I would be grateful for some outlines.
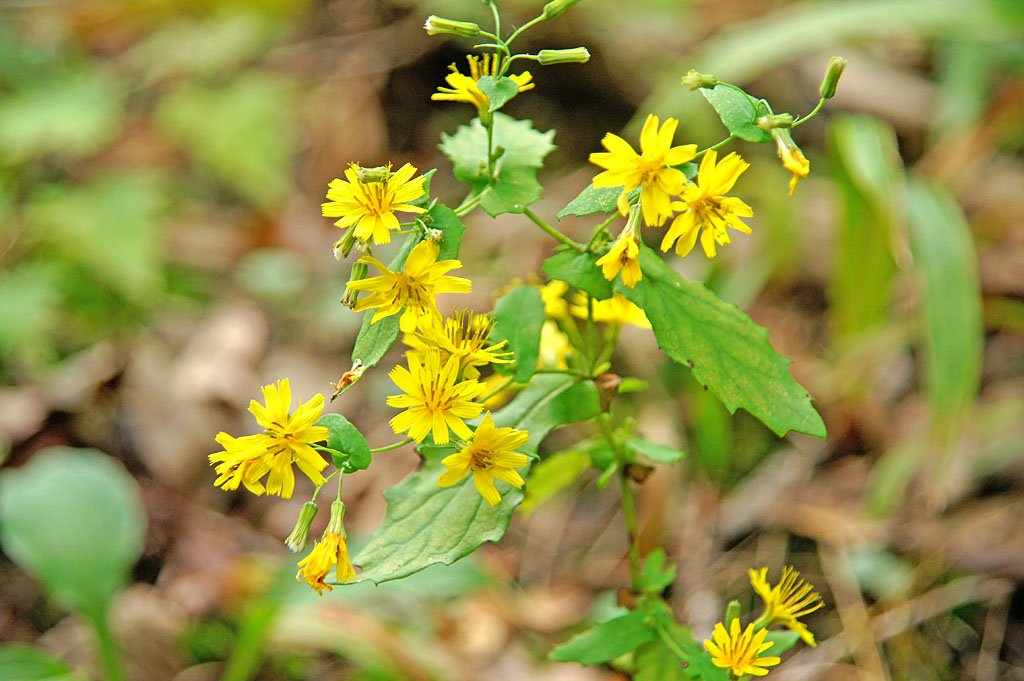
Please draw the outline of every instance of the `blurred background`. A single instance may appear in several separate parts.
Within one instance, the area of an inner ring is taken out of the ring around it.
[[[469,107],[429,101],[451,63],[463,64],[468,44],[424,34],[427,14],[486,22],[486,7],[476,0],[4,0],[0,16],[0,463],[17,469],[51,446],[94,447],[123,462],[140,487],[149,530],[129,588],[115,601],[113,620],[133,679],[191,681],[219,679],[469,680],[478,678],[612,680],[621,673],[546,662],[550,646],[611,607],[628,574],[616,492],[595,490],[596,473],[533,497],[501,544],[398,583],[340,588],[322,598],[291,583],[295,558],[282,547],[308,489],[287,501],[216,490],[206,458],[217,432],[251,433],[246,407],[261,385],[286,376],[304,400],[344,372],[360,318],[338,303],[348,272],[330,253],[339,232],[318,210],[327,185],[351,161],[437,167],[432,192],[451,203],[463,197],[436,145],[439,133],[469,121]],[[551,219],[596,172],[585,161],[607,130],[633,137],[647,112],[681,118],[681,142],[714,143],[725,133],[704,99],[677,84],[688,68],[715,74],[796,115],[811,110],[830,55],[850,60],[834,101],[795,135],[812,166],[792,198],[772,145],[734,147],[754,164],[734,190],[755,208],[752,237],[739,237],[710,264],[698,252],[673,264],[753,315],[815,399],[829,428],[829,439],[777,438],[744,412],[732,416],[657,351],[648,332],[627,332],[614,370],[651,382],[629,407],[646,437],[687,450],[683,466],[659,469],[638,489],[643,541],[682,563],[669,602],[703,639],[731,597],[754,608],[746,568],[795,564],[829,603],[809,620],[822,645],[798,652],[771,676],[780,679],[1024,679],[1024,163],[1024,7],[1016,0],[632,0],[585,0],[561,17],[527,32],[520,49],[588,46],[589,64],[531,68],[538,86],[505,109],[556,133],[537,213]],[[490,309],[494,294],[512,278],[530,278],[555,244],[524,218],[473,214],[461,253],[476,309]],[[36,644],[74,665],[93,665],[90,633],[79,619],[51,602],[36,581],[0,553],[0,640]],[[384,516],[381,491],[414,469],[417,456],[405,450],[384,455],[346,484],[349,531],[357,547]],[[390,442],[387,361],[327,409],[346,414],[375,445]],[[506,22],[519,25],[540,12],[539,0],[500,0]],[[594,222],[568,217],[559,228],[578,239],[588,238]],[[581,434],[567,430],[551,436],[543,451],[563,449]]]

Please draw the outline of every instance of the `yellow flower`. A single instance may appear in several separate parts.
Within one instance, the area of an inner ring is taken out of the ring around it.
[[[345,172],[345,180],[335,179],[330,182],[326,197],[329,201],[322,204],[322,214],[326,217],[340,217],[334,225],[345,228],[355,224],[355,237],[366,242],[372,240],[374,244],[388,244],[391,239],[391,232],[401,229],[395,211],[423,214],[427,210],[409,203],[424,195],[424,176],[412,178],[418,169],[407,163],[394,173],[390,173],[390,165],[383,169],[379,176],[367,181],[362,175],[366,172],[353,162]]]
[[[641,328],[650,329],[651,325],[643,310],[620,294],[614,294],[611,298],[599,301],[593,300],[593,321],[617,325],[628,324]],[[587,295],[582,292],[576,292],[570,310],[574,316],[583,319],[588,317]]]
[[[393,272],[378,259],[366,255],[358,261],[374,265],[382,275],[348,282],[348,287],[353,290],[370,291],[371,295],[359,301],[352,310],[357,312],[372,308],[377,309],[371,322],[402,312],[400,327],[404,333],[411,333],[419,326],[430,322],[431,318],[439,316],[434,295],[441,293],[470,293],[472,283],[466,278],[447,276],[446,272],[462,267],[460,260],[437,260],[439,248],[433,241],[425,240],[417,244],[408,256],[403,271]]]
[[[567,335],[560,330],[556,322],[548,319],[542,326],[538,367],[542,369],[564,369],[568,368],[567,357],[574,351]]]
[[[777,153],[785,169],[791,172],[792,176],[789,186],[789,195],[793,195],[798,181],[809,176],[809,162],[792,138],[790,130],[783,128],[775,128],[770,131],[777,144]]]
[[[765,640],[768,633],[767,627],[754,633],[754,623],[748,624],[741,634],[739,619],[733,619],[728,633],[722,623],[716,624],[712,634],[713,640],[705,640],[703,644],[712,657],[712,663],[717,667],[727,669],[735,676],[742,676],[746,675],[761,676],[768,674],[768,667],[778,665],[781,661],[780,657],[760,655],[773,646],[772,642]]]
[[[718,162],[716,150],[709,150],[700,165],[696,184],[688,183],[683,189],[680,197],[682,201],[672,202],[672,208],[681,212],[673,221],[661,244],[662,251],[667,251],[675,241],[676,253],[684,258],[692,250],[700,233],[702,248],[709,259],[717,255],[716,244],[723,245],[731,242],[727,227],[748,234],[752,231],[740,218],[753,216],[751,207],[738,198],[724,196],[733,186],[739,177],[750,165],[737,154],[731,153]]]
[[[568,290],[568,284],[560,280],[553,280],[548,283],[540,287],[541,294],[545,309],[546,316],[550,319],[562,319],[568,317],[568,305],[564,297],[565,294]]]
[[[409,369],[398,365],[389,374],[390,378],[405,394],[389,396],[385,402],[390,406],[406,410],[391,419],[390,424],[395,433],[406,433],[417,442],[421,442],[431,433],[436,444],[447,444],[450,438],[449,429],[462,438],[468,438],[472,432],[463,420],[478,416],[483,409],[482,405],[472,401],[484,394],[486,388],[474,379],[459,381],[459,359],[453,355],[442,364],[440,351],[430,351],[422,355],[412,354],[408,355]]]
[[[469,472],[473,471],[474,483],[481,496],[493,507],[500,503],[501,497],[494,483],[495,477],[517,488],[524,486],[524,480],[515,469],[525,466],[528,462],[528,457],[513,450],[525,445],[528,439],[528,432],[508,427],[496,428],[491,415],[488,411],[471,439],[459,452],[445,457],[442,461],[447,470],[439,477],[438,484],[442,487],[449,487],[462,480]]]
[[[621,270],[623,283],[628,287],[633,288],[643,277],[639,261],[639,238],[635,231],[636,226],[639,219],[639,211],[635,205],[631,210],[630,217],[626,226],[620,234],[608,252],[595,262],[602,267],[602,275],[609,281],[613,281]]]
[[[342,502],[337,500],[332,503],[330,521],[320,541],[316,543],[309,555],[298,563],[299,570],[296,576],[297,581],[303,579],[322,596],[324,590],[332,591],[333,587],[324,580],[332,568],[336,570],[336,581],[340,583],[352,582],[357,576],[349,557],[343,522],[345,507]]]
[[[624,187],[618,199],[618,207],[623,216],[629,213],[628,195],[635,187],[641,186],[640,202],[646,223],[651,226],[661,226],[671,214],[671,196],[679,193],[685,181],[684,173],[674,167],[690,161],[696,155],[696,145],[671,146],[678,123],[676,118],[668,118],[660,128],[658,117],[652,114],[646,120],[640,136],[641,154],[637,154],[631,145],[619,136],[607,132],[601,143],[609,152],[592,153],[589,161],[607,170],[594,177],[593,182],[594,187]]]
[[[453,356],[458,358],[460,367],[466,378],[476,378],[480,375],[479,368],[494,363],[510,363],[511,352],[502,349],[507,345],[507,340],[488,345],[489,336],[494,324],[493,316],[486,314],[481,314],[465,309],[460,309],[447,319],[434,318],[421,331],[405,335],[404,340],[405,344],[411,347],[413,352],[425,353],[431,350],[441,350],[444,359]]]
[[[326,440],[328,433],[327,427],[314,425],[321,415],[325,398],[319,393],[290,415],[291,395],[289,379],[282,379],[276,383],[261,387],[266,407],[253,399],[250,404],[249,410],[264,429],[263,433],[237,438],[223,432],[219,433],[216,440],[225,450],[210,455],[210,463],[218,463],[215,469],[219,476],[214,484],[226,490],[237,489],[239,482],[256,494],[269,493],[288,498],[292,495],[295,482],[293,463],[318,486],[326,480],[321,472],[328,464],[309,444]],[[265,490],[261,478],[269,473]]]
[[[823,602],[819,594],[814,591],[812,586],[800,577],[800,573],[790,566],[786,566],[783,570],[779,583],[773,588],[767,580],[767,567],[758,570],[750,569],[748,573],[752,587],[764,601],[765,611],[759,620],[767,627],[775,623],[783,624],[796,633],[810,646],[816,646],[814,635],[797,619],[815,611],[823,606]]]
[[[498,55],[486,54],[481,57],[467,55],[471,75],[461,74],[455,64],[448,66],[451,72],[445,78],[449,87],[440,86],[437,93],[432,94],[431,100],[462,102],[476,106],[482,118],[486,115],[490,106],[489,98],[477,87],[477,81],[484,76],[495,77],[500,65]],[[532,82],[532,76],[528,70],[508,77],[519,86],[519,93],[536,87]]]

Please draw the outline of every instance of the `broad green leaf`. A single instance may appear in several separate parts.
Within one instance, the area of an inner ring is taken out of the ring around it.
[[[370,323],[375,310],[369,310],[364,313],[362,324],[351,354],[353,362],[360,361],[365,368],[374,367],[398,338],[400,313]],[[444,205],[436,204],[427,214],[430,228],[442,230],[443,235],[439,247],[438,259],[457,259],[465,227],[452,210]],[[418,234],[412,234],[407,238],[399,252],[388,266],[393,272],[402,268],[408,255],[419,240]]]
[[[69,260],[85,268],[96,278],[127,299],[138,304],[151,304],[160,290],[163,276],[161,259],[163,235],[159,219],[165,201],[158,177],[142,172],[131,174],[114,174],[97,176],[88,183],[75,186],[49,186],[37,192],[26,209],[27,218],[34,235]]]
[[[640,586],[646,593],[659,594],[675,580],[678,566],[674,563],[667,563],[667,556],[664,549],[659,547],[647,555],[640,576]]]
[[[488,99],[490,103],[489,111],[493,112],[498,110],[519,93],[519,85],[510,78],[503,76],[495,78],[491,76],[482,76],[476,83],[478,88]]]
[[[364,569],[359,578],[377,583],[406,577],[436,563],[450,564],[469,554],[488,541],[496,542],[504,535],[514,508],[523,500],[523,492],[498,481],[503,501],[492,509],[476,491],[471,474],[454,487],[441,489],[436,481],[445,469],[440,462],[443,456],[454,451],[454,447],[420,447],[426,458],[422,468],[384,492],[387,508],[385,519],[353,561]],[[528,431],[529,439],[522,451],[533,452],[552,429],[562,425],[591,418],[599,413],[600,407],[596,389],[591,381],[577,382],[565,375],[540,375],[507,406],[492,415],[496,424]]]
[[[460,127],[453,136],[443,134],[440,148],[453,163],[455,176],[482,194],[481,206],[492,216],[508,213],[522,213],[526,207],[539,198],[541,189],[536,180],[536,172],[543,164],[543,158],[555,148],[551,141],[554,131],[542,133],[534,129],[528,120],[519,121],[497,111],[493,116],[493,149],[499,156],[495,163],[496,181],[491,185],[487,172],[487,132],[478,119]]]
[[[71,672],[68,666],[62,661],[54,657],[50,653],[31,645],[16,643],[0,644],[0,679],[7,681],[83,681],[83,677]]]
[[[622,191],[622,187],[606,187],[598,188],[591,184],[580,192],[580,194],[561,210],[555,217],[559,220],[567,216],[584,216],[596,213],[611,213],[617,210],[617,200]]]
[[[419,198],[408,203],[416,206],[426,208],[430,205],[431,199],[431,190],[432,178],[436,173],[436,169],[431,169],[421,174],[424,178],[423,188],[425,193]]]
[[[328,427],[329,434],[326,446],[339,454],[332,454],[335,466],[345,472],[349,473],[367,468],[370,464],[372,457],[367,441],[360,431],[343,416],[339,414],[332,413],[324,415],[317,421],[317,425]]]
[[[4,471],[0,476],[0,542],[5,553],[24,569],[34,575],[57,601],[94,619],[102,617],[110,600],[126,583],[130,569],[142,552],[145,530],[145,513],[136,483],[119,462],[94,450],[56,447],[37,453],[24,467]]]
[[[226,184],[237,190],[253,204],[264,209],[277,209],[293,190],[292,173],[293,157],[298,145],[294,106],[294,84],[281,76],[267,72],[250,71],[244,75],[217,86],[181,85],[160,100],[156,113],[156,123],[163,134],[184,148],[196,163],[212,171]]]
[[[770,630],[766,637],[766,641],[770,641],[774,644],[769,650],[765,651],[764,655],[779,656],[792,648],[801,640],[799,634],[788,630]]]
[[[983,345],[983,330],[981,316],[981,294],[976,254],[970,229],[962,210],[953,197],[936,185],[914,180],[908,186],[909,225],[915,265],[921,279],[924,300],[922,308],[925,380],[931,404],[933,418],[938,432],[948,436],[964,422],[977,396],[980,380]]]
[[[613,292],[611,282],[604,278],[601,269],[596,263],[600,256],[592,253],[582,253],[572,250],[565,250],[550,257],[543,263],[542,270],[549,279],[555,279],[563,281],[578,289],[585,291],[598,300],[604,300],[610,298]]]
[[[538,288],[529,284],[517,287],[497,301],[494,310],[495,325],[491,335],[496,341],[507,340],[509,347],[514,354],[514,377],[517,382],[526,382],[534,374],[537,366],[542,326],[546,320],[544,304]]]
[[[102,72],[81,70],[43,79],[27,84],[26,88],[4,93],[0,101],[0,165],[23,163],[48,154],[74,159],[97,152],[114,139],[121,127],[123,90],[115,78]]]
[[[756,125],[756,119],[768,113],[764,106],[741,89],[732,85],[721,83],[713,88],[700,88],[700,92],[712,106],[729,132],[746,141],[759,143],[772,141],[771,135]]]
[[[589,454],[578,449],[569,449],[548,456],[532,467],[530,475],[527,481],[525,497],[520,507],[520,512],[527,515],[531,513],[539,506],[573,484],[591,465],[591,459]]]
[[[674,463],[686,456],[685,452],[675,448],[651,442],[638,436],[634,436],[627,439],[625,444],[633,451],[642,455],[654,462],[670,464]]]
[[[656,630],[649,624],[649,613],[645,610],[635,610],[625,615],[600,623],[553,649],[549,655],[550,659],[560,662],[577,662],[584,665],[593,665],[607,662],[632,651],[654,639],[657,635]]]
[[[767,339],[767,330],[757,325],[739,309],[718,299],[701,284],[688,282],[671,269],[648,247],[642,245],[640,257],[644,278],[633,290],[617,284],[617,291],[646,311],[660,347],[675,361],[690,367],[695,378],[712,391],[732,413],[742,407],[781,436],[791,430],[823,438],[826,433],[824,423],[811,404],[809,395],[787,372],[788,360],[774,351]]]

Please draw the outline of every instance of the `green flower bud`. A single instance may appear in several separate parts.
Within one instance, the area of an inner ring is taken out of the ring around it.
[[[349,228],[341,238],[333,246],[334,257],[340,262],[347,258],[357,241],[354,228]]]
[[[741,607],[738,600],[731,600],[727,605],[727,606],[723,623],[727,630],[731,627],[731,622],[740,618],[741,614]]]
[[[580,0],[553,0],[545,5],[543,9],[543,15],[545,19],[555,18],[567,10]]]
[[[584,47],[578,47],[567,49],[548,49],[540,50],[537,56],[541,65],[549,65],[565,63],[586,63],[590,58],[590,52]]]
[[[769,131],[779,128],[791,128],[794,120],[792,115],[784,113],[782,114],[775,114],[763,116],[757,119],[756,123],[762,130]]]
[[[312,501],[307,501],[302,507],[297,521],[295,527],[285,540],[286,546],[293,552],[297,553],[303,551],[307,543],[311,525],[318,511],[316,503]]]
[[[346,535],[343,524],[346,508],[344,503],[340,500],[336,500],[331,503],[330,518],[325,533],[331,533],[338,534],[345,538]]]
[[[358,181],[364,184],[385,182],[390,176],[390,166],[381,166],[377,167],[367,168],[356,167],[356,173]]]
[[[847,64],[847,60],[841,57],[833,56],[830,60],[828,68],[819,90],[822,99],[831,99],[835,94],[838,82]]]
[[[700,73],[692,68],[682,79],[681,83],[692,91],[701,88],[714,88],[718,83],[717,78],[713,75]]]
[[[349,282],[360,280],[365,278],[368,272],[368,264],[357,261],[352,266],[350,273]],[[346,287],[345,293],[342,299],[342,304],[350,308],[354,308],[358,299],[360,292],[356,290]]]
[[[430,15],[427,19],[423,27],[430,36],[442,34],[453,35],[470,38],[477,37],[480,33],[480,27],[475,23],[451,20],[434,15]]]

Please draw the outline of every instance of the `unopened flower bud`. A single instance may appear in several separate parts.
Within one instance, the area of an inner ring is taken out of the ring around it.
[[[354,228],[349,228],[341,238],[333,246],[334,257],[340,262],[347,258],[357,241]]]
[[[336,500],[331,503],[330,518],[325,533],[331,533],[340,535],[344,538],[346,535],[343,523],[346,509],[345,505],[341,500]]]
[[[580,0],[553,0],[545,5],[543,9],[543,15],[545,19],[550,19],[558,16],[567,10]]]
[[[425,235],[426,239],[431,241],[435,243],[440,243],[443,238],[444,234],[442,230],[433,228],[427,228],[425,231]]]
[[[831,99],[835,94],[838,82],[847,64],[847,60],[841,57],[833,56],[830,60],[828,68],[819,90],[822,99]]]
[[[430,36],[442,34],[453,35],[470,38],[480,35],[480,27],[475,23],[452,20],[432,15],[425,20],[424,28]]]
[[[789,129],[777,128],[770,131],[777,145],[777,153],[785,169],[792,173],[791,181],[789,187],[789,194],[792,195],[799,180],[806,178],[809,173],[809,162],[793,139]]]
[[[784,113],[782,114],[774,114],[763,116],[757,119],[756,123],[762,130],[769,131],[779,128],[791,128],[794,120],[791,114]]]
[[[565,63],[586,63],[590,58],[590,52],[584,47],[576,47],[578,48],[560,49],[546,49],[540,50],[537,56],[540,64],[544,66]]]
[[[731,600],[727,605],[724,620],[724,624],[727,629],[731,626],[731,622],[740,618],[741,614],[741,606],[739,600]]]
[[[303,551],[307,543],[311,525],[318,511],[316,503],[312,501],[307,501],[302,507],[297,521],[295,527],[285,540],[286,546],[293,552],[297,553]]]
[[[350,272],[349,283],[360,280],[365,278],[368,272],[368,264],[358,261],[353,264]],[[347,286],[346,290],[341,302],[344,305],[350,308],[354,308],[358,299],[360,292]]]
[[[390,166],[380,166],[376,167],[368,168],[357,167],[356,172],[357,178],[359,182],[364,184],[385,182],[390,176]]]
[[[682,79],[682,84],[692,90],[696,90],[700,88],[713,88],[717,86],[718,82],[717,78],[713,75],[701,73],[692,68]]]

